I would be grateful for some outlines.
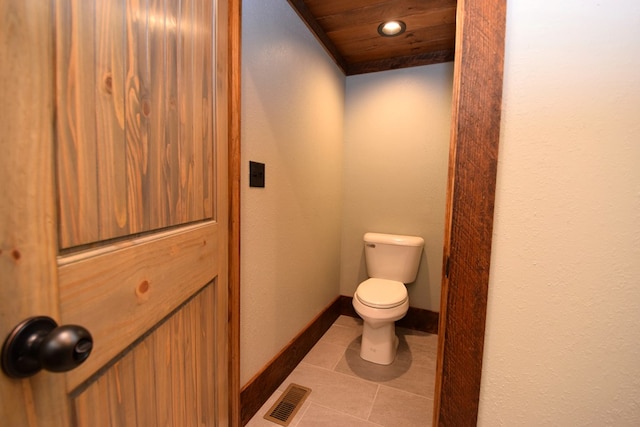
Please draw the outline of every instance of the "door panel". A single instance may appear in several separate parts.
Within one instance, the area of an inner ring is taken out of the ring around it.
[[[0,373],[0,418],[5,424],[18,426],[117,425],[228,425],[228,285],[227,264],[228,232],[227,147],[228,129],[227,6],[225,1],[201,0],[60,0],[53,2],[24,2],[0,0],[0,131],[3,153],[0,157],[0,189],[6,198],[0,206],[0,338],[5,338],[14,326],[29,316],[50,316],[60,324],[80,324],[92,333],[95,347],[86,363],[63,375],[43,371],[28,379],[12,379]]]
[[[134,341],[217,275],[218,269],[216,252],[218,227],[216,223],[211,222],[131,240],[60,259],[59,278],[61,318],[63,324],[80,324],[91,331],[94,341],[93,354],[85,363],[67,374],[67,388],[72,390],[130,345]]]
[[[56,4],[56,79],[57,179],[59,195],[59,238],[62,249],[211,218],[212,214],[213,160],[211,143],[213,136],[213,36],[212,1],[198,0],[169,1],[111,0],[58,0]]]
[[[99,379],[77,394],[73,401],[73,417],[78,425],[91,426],[154,426],[171,425],[175,426],[206,425],[214,418],[216,408],[208,403],[213,400],[215,379],[214,365],[215,355],[213,343],[215,338],[215,318],[211,309],[215,296],[215,285],[210,284],[163,323],[130,352],[111,367]],[[199,331],[196,337],[191,338],[191,331]],[[100,414],[111,414],[110,418]],[[130,380],[136,378],[135,384]]]

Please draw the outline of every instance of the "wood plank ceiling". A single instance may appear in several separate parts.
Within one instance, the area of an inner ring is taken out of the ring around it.
[[[350,75],[452,61],[454,56],[455,38],[456,0],[287,0],[346,75]],[[402,20],[406,25],[406,32],[395,37],[384,37],[379,35],[377,31],[379,24],[388,20]]]

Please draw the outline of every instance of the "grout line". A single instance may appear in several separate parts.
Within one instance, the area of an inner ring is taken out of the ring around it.
[[[426,396],[408,391],[401,388],[399,388],[383,384],[378,384],[381,386],[379,387],[384,387],[391,390],[421,398],[432,401],[435,399],[432,397]]]
[[[317,402],[311,402],[315,405],[322,408],[341,414],[360,421],[365,421],[372,424],[372,425],[385,427],[379,424],[368,420],[368,418],[361,418],[349,413],[340,410],[332,407],[320,404]]]
[[[379,383],[378,386],[370,407],[367,416],[366,420],[369,421],[370,418],[373,410],[374,405],[380,391],[380,389],[381,385]]]
[[[345,347],[342,352],[341,356],[338,359],[333,365],[331,369],[332,372],[337,372],[336,369],[337,367],[340,363],[342,359],[342,358],[346,357],[346,352],[348,349],[348,347]]]
[[[374,381],[359,377],[356,375],[352,375],[323,367],[307,363],[300,362],[300,365],[304,364],[305,365],[312,368],[322,370],[346,378],[363,382],[364,383],[374,384],[379,386],[380,384]],[[295,368],[292,372],[292,375],[295,371]],[[297,369],[299,365],[295,367]]]
[[[291,427],[295,427],[299,425],[301,421],[313,402],[308,397],[305,402],[303,404],[304,410],[300,410],[296,415],[294,418],[295,422],[295,423],[291,424]]]

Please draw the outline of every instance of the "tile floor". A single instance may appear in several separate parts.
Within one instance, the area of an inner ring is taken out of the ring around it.
[[[336,321],[271,397],[248,423],[247,427],[273,427],[278,425],[262,418],[291,382],[313,389],[311,393],[291,423],[291,427],[337,426],[342,427],[397,427],[430,426],[432,418],[437,342],[437,335],[401,328],[395,328],[400,341],[396,360],[389,366],[378,365],[362,360],[359,356],[359,351],[363,320],[341,315]]]

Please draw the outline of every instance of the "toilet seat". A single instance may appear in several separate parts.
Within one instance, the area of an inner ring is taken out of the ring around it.
[[[405,285],[401,282],[391,280],[375,278],[370,278],[360,284],[356,290],[355,297],[363,304],[369,307],[384,309],[393,308],[403,304],[408,298],[408,294]]]

